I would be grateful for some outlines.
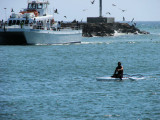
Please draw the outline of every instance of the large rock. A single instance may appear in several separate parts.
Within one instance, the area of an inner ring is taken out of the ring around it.
[[[149,34],[149,32],[143,31],[141,31],[133,25],[129,25],[128,23],[117,23],[119,22],[113,23],[83,23],[74,22],[70,23],[62,23],[61,26],[63,28],[69,27],[73,29],[81,29],[82,27],[82,36],[87,37],[100,36],[104,37],[102,36],[113,36],[116,30],[119,33],[123,33],[130,34],[128,33],[137,34]]]
[[[113,36],[116,30],[119,33],[124,33],[129,34],[127,33],[139,34],[137,33],[142,34],[149,34],[149,32],[141,31],[133,25],[129,25],[128,23],[103,23],[97,24],[91,23],[93,24],[89,23],[87,23],[83,25],[83,29],[82,36],[86,37],[101,36]]]
[[[108,25],[106,24],[97,24],[91,23],[89,24],[85,24],[83,27],[82,36],[86,37],[99,36],[112,36],[114,33],[114,29],[111,27],[110,27],[109,23]]]

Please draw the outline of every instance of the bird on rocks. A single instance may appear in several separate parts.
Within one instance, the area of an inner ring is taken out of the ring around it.
[[[131,22],[132,23],[134,21],[134,17]]]

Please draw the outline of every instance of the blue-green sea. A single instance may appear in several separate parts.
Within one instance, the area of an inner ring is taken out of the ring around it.
[[[81,44],[55,45],[19,46],[0,46],[0,120],[107,120],[160,120],[160,22],[137,22],[137,26],[140,30],[144,30],[151,33],[148,35],[126,35],[107,37],[96,37],[88,38],[84,37]],[[143,75],[144,79],[140,80],[104,81],[97,81],[96,77],[108,76],[112,75],[119,60],[122,64],[124,69],[124,74],[133,75]]]

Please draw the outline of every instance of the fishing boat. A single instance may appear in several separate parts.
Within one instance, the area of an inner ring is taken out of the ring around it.
[[[0,28],[0,45],[20,45],[29,44],[33,45],[42,44],[56,44],[75,43],[80,43],[81,41],[82,30],[78,28],[76,27],[78,26],[72,27],[62,28],[61,26],[61,22],[55,21],[53,15],[48,14],[48,9],[49,3],[50,2],[42,0],[44,1],[28,1],[28,7],[25,9],[16,14],[13,10],[11,15],[9,19],[5,22],[1,21]]]

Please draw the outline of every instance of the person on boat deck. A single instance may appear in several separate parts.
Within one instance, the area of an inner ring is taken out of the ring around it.
[[[34,18],[33,23],[35,26],[36,22],[36,19]]]
[[[60,31],[61,26],[61,22],[59,20],[57,26],[57,31]]]
[[[50,24],[48,19],[47,24],[47,30],[50,30]]]
[[[121,62],[118,62],[118,66],[116,68],[113,76],[111,77],[120,78],[122,81],[123,75],[123,65],[122,67]]]
[[[3,25],[3,20],[2,18],[1,24],[1,28],[2,28],[4,24]]]

